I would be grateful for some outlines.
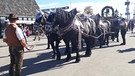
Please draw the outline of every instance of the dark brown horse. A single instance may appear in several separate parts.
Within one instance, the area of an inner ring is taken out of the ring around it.
[[[45,29],[44,30],[48,41],[47,45],[48,43],[47,49],[51,48],[50,47],[50,44],[53,50],[52,58],[55,58],[56,55],[58,57],[55,59],[60,60],[61,59],[61,55],[59,51],[59,47],[60,39],[59,35],[56,33],[57,31],[52,29],[52,27],[51,23],[46,21],[47,17],[49,14],[50,13],[39,11],[36,16],[35,24],[36,22],[39,26],[40,24],[44,25]]]
[[[55,27],[59,27],[59,31],[58,32],[54,32],[56,33],[60,36],[61,36],[64,41],[66,45],[66,52],[67,56],[66,61],[69,61],[71,57],[71,54],[69,45],[70,41],[72,45],[72,51],[75,51],[76,53],[76,62],[79,62],[80,60],[79,52],[81,45],[81,41],[82,37],[81,37],[82,35],[85,40],[86,44],[86,51],[85,55],[88,56],[92,55],[91,54],[91,47],[92,49],[94,42],[93,43],[94,39],[93,35],[95,34],[95,22],[91,19],[85,18],[84,20],[80,20],[77,14],[77,10],[75,9],[74,9],[69,12],[59,9],[57,9],[55,13],[50,13],[48,17],[47,16],[47,21],[51,23],[53,26],[52,25],[53,32]],[[59,46],[56,46],[57,50],[56,49],[57,55],[57,59],[60,59],[61,57],[61,55],[57,47]],[[76,22],[80,22],[82,24],[77,25],[79,24],[76,24]],[[53,36],[54,38],[54,35]]]
[[[78,10],[74,9],[69,12],[62,10],[58,9],[57,8],[56,13],[51,13],[50,16],[49,15],[47,21],[51,22],[53,25],[53,27],[59,26],[59,32],[66,45],[66,49],[67,55],[66,61],[68,61],[71,57],[71,55],[69,47],[69,42],[71,42],[72,46],[72,50],[76,52],[76,62],[80,61],[79,51],[81,43],[80,44],[82,37],[81,37],[82,35],[84,39],[86,44],[86,50],[85,54],[86,56],[90,56],[91,54],[91,49],[94,45],[95,35],[94,37],[96,29],[95,26],[95,24],[94,20],[88,18],[84,18],[84,20],[81,20],[80,17],[79,18],[77,14],[76,16],[77,11]],[[81,24],[78,24],[79,23]]]

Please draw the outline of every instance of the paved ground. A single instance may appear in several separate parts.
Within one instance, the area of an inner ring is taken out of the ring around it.
[[[120,38],[120,42],[113,41],[115,42],[110,41],[110,47],[107,47],[99,49],[97,46],[97,48],[92,50],[92,54],[91,57],[84,57],[84,53],[85,51],[80,52],[81,57],[81,61],[78,63],[74,63],[75,60],[74,57],[76,55],[72,54],[72,58],[73,57],[71,61],[67,62],[64,61],[66,56],[64,55],[63,55],[61,60],[58,61],[51,58],[52,50],[50,49],[48,50],[46,49],[47,45],[46,39],[44,36],[39,42],[38,40],[34,41],[33,40],[32,41],[33,37],[32,35],[29,39],[28,37],[28,44],[31,45],[35,45],[35,47],[33,50],[29,51],[25,50],[24,63],[22,70],[22,76],[135,76],[135,34],[130,34],[132,33],[128,32],[126,37],[127,39],[127,45],[120,46],[121,39],[121,35],[119,38]],[[2,39],[0,39],[0,76],[8,76],[9,58],[8,48],[6,44],[2,42]],[[61,41],[60,48],[62,54],[65,52],[63,51],[65,47]]]

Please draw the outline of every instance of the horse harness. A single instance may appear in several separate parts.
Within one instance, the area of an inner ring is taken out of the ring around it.
[[[90,35],[82,31],[84,30],[82,28],[79,30],[80,27],[77,26],[77,28],[74,23],[75,20],[72,20],[72,21],[69,25],[64,28],[60,28],[59,31],[55,32],[61,37],[65,34],[73,29],[75,32],[81,32],[82,35],[86,37],[91,37],[97,39],[101,36],[105,34],[103,33],[96,37],[97,36]]]

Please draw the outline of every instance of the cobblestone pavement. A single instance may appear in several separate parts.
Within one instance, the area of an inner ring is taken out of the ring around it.
[[[73,52],[72,57],[72,58],[69,62],[65,62],[66,55],[65,57],[64,53],[65,47],[63,41],[61,41],[60,46],[60,51],[62,54],[62,59],[58,61],[54,59],[51,58],[52,50],[53,49],[46,49],[47,45],[47,42],[46,37],[42,37],[40,41],[36,40],[37,41],[33,41],[34,36],[30,36],[28,39],[28,44],[31,45],[35,45],[34,49],[30,51],[25,50],[24,61],[24,63],[22,69],[22,76],[135,76],[135,34],[131,34],[130,32],[127,32],[126,39],[127,37],[127,44],[121,46],[120,43],[122,42],[121,37],[121,35],[119,36],[120,42],[112,41],[110,41],[109,47],[100,48],[96,47],[96,48],[92,50],[92,54],[91,57],[84,57],[84,55],[85,51],[81,51],[79,52],[81,56],[81,61],[78,63],[74,63],[75,59],[75,55]],[[8,48],[6,44],[2,42],[2,39],[0,39],[0,76],[8,76],[9,58]]]

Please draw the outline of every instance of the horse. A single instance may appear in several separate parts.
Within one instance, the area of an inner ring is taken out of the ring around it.
[[[54,27],[59,26],[59,29],[61,30],[59,30],[63,40],[64,40],[65,44],[66,44],[66,48],[67,56],[66,61],[70,61],[69,60],[71,57],[71,55],[69,47],[69,42],[71,42],[72,46],[72,51],[73,49],[76,53],[76,62],[79,62],[80,60],[79,51],[81,48],[81,42],[80,44],[82,37],[81,37],[82,35],[85,40],[86,44],[86,50],[85,54],[86,56],[90,56],[91,54],[91,48],[93,47],[92,45],[94,44],[92,35],[95,33],[96,29],[94,28],[95,24],[94,20],[86,18],[85,17],[82,21],[80,18],[77,14],[77,12],[76,8],[74,9],[73,9],[69,12],[62,10],[58,9],[57,8],[56,13],[52,13],[48,18],[47,21],[51,22],[53,26]]]
[[[88,17],[84,14],[80,14],[79,16],[78,14],[78,20],[81,22],[80,25],[81,23],[83,28],[81,29],[82,31],[82,36],[84,37],[81,37],[85,40],[86,46],[86,53],[85,54],[86,56],[90,56],[91,54],[91,48],[95,47],[96,43],[95,45],[96,37],[96,25],[93,19]]]
[[[65,42],[66,46],[66,55],[67,53],[66,61],[69,61],[71,57],[71,55],[69,43],[71,42],[72,46],[74,49],[76,53],[76,61],[74,62],[79,62],[80,60],[79,49],[78,44],[79,46],[78,37],[78,32],[77,32],[72,28],[74,27],[73,24],[73,20],[76,14],[77,14],[77,10],[75,9],[74,9],[69,12],[59,9],[58,10],[57,8],[55,13],[50,13],[50,14],[47,19],[47,21],[51,22],[53,26],[53,28],[58,26],[59,28],[59,35],[61,35],[64,42]]]
[[[94,20],[96,24],[96,28],[97,40],[98,38],[100,48],[102,48],[103,45],[105,45],[109,46],[109,37],[111,29],[111,25],[110,21],[106,20],[103,19],[100,15],[101,14],[97,14],[94,18]]]
[[[55,30],[54,29],[52,29],[52,25],[51,24],[48,25],[46,24],[46,30],[45,31],[46,31],[46,35],[48,40],[48,46],[47,49],[49,49],[50,46],[50,44],[53,50],[52,58],[55,58],[56,57],[56,60],[60,60],[61,59],[61,55],[59,51],[59,43],[60,43],[61,37],[57,33],[58,28],[55,28]],[[57,56],[57,57],[56,57]]]
[[[36,18],[35,23],[38,23],[38,24],[44,24],[45,26],[44,27],[46,28],[44,29],[48,42],[47,44],[48,44],[48,46],[47,49],[49,49],[50,48],[50,44],[53,50],[52,58],[55,58],[55,55],[57,55],[57,58],[55,59],[60,60],[61,59],[60,57],[61,57],[61,55],[59,51],[59,44],[61,39],[58,34],[56,34],[57,31],[56,30],[55,31],[52,29],[52,26],[50,22],[48,22],[46,19],[47,19],[48,16],[50,13],[47,13],[47,12],[42,12],[42,11],[39,11],[38,14],[35,16],[39,18]],[[39,17],[38,17],[39,16]],[[55,43],[55,44],[54,44]]]
[[[119,26],[120,22],[118,18],[117,20],[116,18],[112,20],[110,20],[111,22],[111,33],[112,31],[111,36],[112,41],[114,41],[116,37],[116,41],[119,42],[119,34],[120,24]]]
[[[45,14],[41,11],[39,11],[36,16],[36,19],[34,23],[34,28],[33,26],[35,34],[35,38],[32,40],[35,41],[36,37],[37,36],[38,36],[38,40],[40,40],[40,36],[43,32],[43,36],[45,34],[44,29],[46,22],[45,23],[46,19],[45,21],[46,17],[45,19],[44,16]]]

